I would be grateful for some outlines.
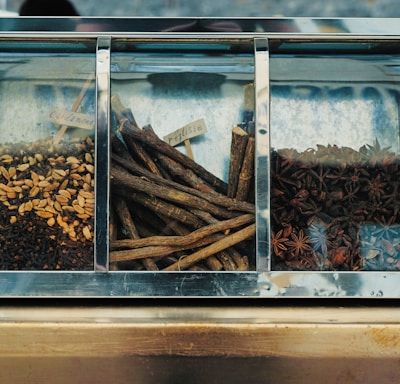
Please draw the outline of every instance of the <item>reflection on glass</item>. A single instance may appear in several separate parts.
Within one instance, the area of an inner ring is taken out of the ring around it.
[[[368,58],[316,57],[292,59],[293,65],[281,58],[271,59],[272,96],[271,101],[271,261],[273,270],[331,270],[352,271],[375,270],[400,270],[399,189],[400,172],[398,104],[400,90],[395,72],[386,70],[392,64],[398,62],[399,58],[391,58],[386,61],[382,57]],[[335,62],[342,65],[343,72],[330,72]]]

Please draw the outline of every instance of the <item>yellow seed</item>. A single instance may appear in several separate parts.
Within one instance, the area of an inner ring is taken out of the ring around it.
[[[49,184],[50,186],[50,182],[47,180],[41,180],[43,181],[39,181],[38,185],[40,188],[44,188],[48,186]]]
[[[15,216],[11,216],[10,219],[10,224],[13,224],[17,222],[17,217]]]
[[[58,202],[62,205],[68,204],[69,199],[61,195],[56,195],[55,197]]]
[[[6,178],[9,182],[10,180],[10,176],[9,172],[4,166],[0,166],[0,172],[4,178]]]
[[[37,173],[33,171],[31,171],[31,176],[33,183],[33,185],[38,185],[39,181],[39,177]]]
[[[82,179],[82,176],[76,173],[74,173],[70,175],[70,178],[76,181],[78,181]]]
[[[2,155],[1,157],[0,155],[0,160],[1,160],[5,163],[9,163],[13,161],[13,157],[9,155]]]
[[[52,213],[45,211],[36,211],[36,213],[39,217],[48,219],[52,217],[53,217],[53,213]]]
[[[91,190],[91,185],[85,182],[83,185],[83,190],[87,192],[90,192]]]
[[[85,213],[83,214],[77,214],[77,217],[81,219],[89,219],[90,217],[91,216]]]
[[[64,189],[60,189],[58,192],[60,196],[61,195],[67,198],[67,199],[71,199],[71,195],[70,192]]]
[[[61,169],[54,168],[52,172],[52,176],[57,175],[62,178],[66,176],[67,175],[65,170]]]
[[[87,164],[86,167],[87,171],[91,173],[92,174],[94,174],[94,166],[91,164]]]
[[[84,226],[86,227],[83,227],[82,232],[85,237],[87,240],[91,240],[92,236],[91,232],[88,226]]]
[[[58,214],[58,213],[54,207],[47,205],[44,210],[47,212],[50,212],[54,214]]]
[[[29,195],[31,197],[35,197],[40,191],[39,187],[37,186],[35,186],[30,190]]]
[[[77,192],[76,189],[68,188],[66,189],[70,194],[72,196],[76,195]]]
[[[16,205],[9,205],[8,208],[10,210],[17,210],[18,208],[18,206]]]
[[[55,201],[54,204],[54,208],[59,212],[61,212],[63,208],[62,208],[61,204],[57,201]]]
[[[49,192],[53,191],[58,188],[60,184],[58,182],[54,182],[54,183],[47,185],[43,190],[47,192]]]
[[[66,178],[61,184],[59,189],[61,190],[65,190],[66,189],[69,182],[68,178],[67,180]]]
[[[68,229],[69,228],[68,224],[64,221],[62,216],[60,215],[58,215],[56,220],[59,226],[60,226],[65,229]]]
[[[9,173],[10,178],[13,178],[16,174],[16,168],[12,166],[13,167],[10,167],[8,171]]]
[[[39,208],[43,208],[47,206],[48,202],[48,200],[46,199],[41,199],[39,202],[38,206]]]
[[[54,226],[55,222],[56,222],[54,218],[55,217],[52,217],[48,219],[47,224],[47,225],[51,227]]]
[[[12,187],[15,192],[20,193],[23,191],[21,187],[19,186],[14,186]]]
[[[94,193],[92,192],[84,191],[80,190],[82,191],[79,191],[79,195],[85,198],[94,198]]]
[[[17,193],[14,191],[10,192],[7,192],[7,195],[8,199],[13,199],[17,197]]]
[[[22,203],[18,208],[18,212],[20,215],[24,215],[25,209],[25,203]]]
[[[24,180],[14,180],[12,183],[14,187],[17,186],[23,186],[25,182]]]
[[[8,186],[3,183],[0,183],[0,189],[6,192],[13,192],[13,189],[12,188]]]
[[[77,169],[77,172],[81,173],[85,172],[86,168],[85,164],[80,165]]]
[[[68,212],[75,212],[74,208],[73,207],[68,205],[64,205],[63,207],[62,205],[62,210]]]
[[[91,154],[89,153],[85,153],[85,158],[86,162],[91,163],[93,163],[93,159]]]
[[[33,207],[35,207],[39,206],[41,200],[39,199],[33,199],[32,201]]]
[[[42,162],[44,158],[42,154],[38,153],[34,155],[35,159],[39,162]]]
[[[85,213],[85,212],[84,208],[83,208],[77,204],[74,204],[73,207],[76,212],[81,214]]]
[[[34,157],[30,156],[28,158],[29,165],[35,165],[36,163],[36,159]]]
[[[33,209],[33,205],[32,201],[27,201],[25,204],[25,211],[31,211]]]
[[[80,162],[80,160],[74,156],[68,156],[66,160],[67,164],[79,164]]]
[[[29,163],[24,163],[19,165],[18,165],[16,169],[21,172],[23,172],[27,170],[28,168],[29,170],[29,165],[30,167]]]
[[[24,182],[25,185],[29,187],[33,187],[33,181],[30,179],[25,179]]]

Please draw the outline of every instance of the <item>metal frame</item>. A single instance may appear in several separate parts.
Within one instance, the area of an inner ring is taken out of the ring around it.
[[[269,169],[269,44],[284,38],[288,41],[328,41],[332,43],[351,39],[365,41],[391,41],[400,37],[400,20],[382,20],[334,19],[235,19],[157,19],[156,23],[162,30],[148,31],[149,22],[144,23],[142,19],[63,19],[64,23],[50,24],[49,32],[41,32],[39,27],[44,20],[40,18],[0,19],[0,39],[21,39],[88,38],[97,40],[96,74],[97,108],[96,154],[97,158],[96,183],[96,223],[95,268],[89,272],[0,272],[0,295],[15,297],[326,297],[349,297],[368,298],[375,297],[400,298],[399,272],[269,272],[269,185],[268,181]],[[254,39],[256,104],[257,174],[257,272],[150,272],[108,271],[109,182],[110,82],[110,47],[114,37],[130,39],[139,38],[147,41],[174,39],[184,39],[188,41],[222,39]],[[204,31],[206,25],[215,25],[220,22],[242,26],[239,32]],[[347,30],[321,33],[321,26],[328,21],[330,25],[347,25]],[[97,30],[88,32],[83,29],[95,25]],[[296,31],[282,32],[291,24]],[[182,32],[185,28],[194,30]]]

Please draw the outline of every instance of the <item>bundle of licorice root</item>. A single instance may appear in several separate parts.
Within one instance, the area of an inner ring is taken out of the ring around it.
[[[111,136],[112,155],[111,170],[110,265],[114,270],[186,271],[246,271],[254,268],[255,260],[254,151],[254,138],[239,127],[233,128],[229,178],[228,184],[224,182],[187,156],[158,137],[150,126],[139,128],[130,109],[124,107],[117,96],[112,96],[113,117],[118,121],[118,129]]]

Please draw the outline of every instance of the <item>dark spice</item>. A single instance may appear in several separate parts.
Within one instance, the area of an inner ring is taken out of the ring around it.
[[[93,270],[94,195],[94,142],[89,138],[62,142],[56,145],[49,138],[30,143],[8,144],[0,144],[0,270]]]
[[[377,140],[373,145],[365,145],[358,150],[332,145],[318,145],[316,149],[311,149],[301,152],[291,149],[271,150],[271,236],[272,270],[342,270],[346,271],[369,270],[400,270],[400,224],[399,207],[400,157],[387,148],[382,148]]]

